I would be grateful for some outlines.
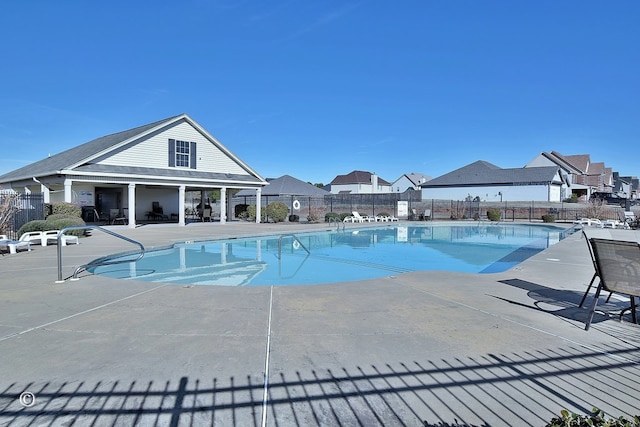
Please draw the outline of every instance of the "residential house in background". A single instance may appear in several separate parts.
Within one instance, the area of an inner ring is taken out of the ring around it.
[[[612,168],[606,167],[604,163],[600,162],[592,163],[589,154],[571,155],[566,156],[554,151],[549,152],[543,152],[528,163],[525,167],[558,166],[568,175],[568,180],[571,186],[571,193],[566,196],[568,197],[572,194],[577,195],[580,200],[585,201],[589,200],[593,193],[611,193],[614,187],[613,174]]]
[[[388,193],[392,192],[392,188],[391,183],[379,177],[374,173],[357,170],[345,175],[339,175],[334,178],[329,185],[330,192],[334,194],[346,193],[351,194],[361,194],[384,193]]]
[[[300,180],[289,175],[284,175],[278,178],[267,178],[269,185],[262,190],[261,197],[261,205],[266,206],[270,203],[278,201],[284,203],[288,206],[290,214],[302,215],[310,213],[310,210],[315,206],[324,207],[324,196],[332,194],[329,192],[316,186]],[[235,194],[231,201],[234,207],[239,204],[250,205],[256,205],[256,199],[255,191],[247,189],[239,191]]]
[[[639,197],[638,192],[640,184],[638,177],[632,176],[620,176],[618,172],[613,172],[613,178],[614,184],[613,193],[625,198],[633,200],[638,200]]]
[[[561,201],[568,185],[562,174],[562,169],[557,166],[551,166],[503,169],[486,161],[477,161],[438,177],[431,179],[422,185],[422,199],[441,199],[464,200],[493,201],[540,201],[557,202]]]
[[[261,195],[263,198],[263,204],[265,205],[269,202],[269,198],[290,198],[292,199],[304,197],[323,197],[332,193],[323,189],[288,175],[284,175],[278,178],[267,178],[268,186],[262,190]],[[245,204],[255,204],[255,191],[247,189],[239,191],[234,195],[234,199],[240,199],[244,200]]]
[[[76,203],[86,208],[89,213],[95,210],[109,215],[113,213],[127,218],[129,227],[135,227],[137,221],[156,219],[173,221],[185,226],[185,193],[192,191],[201,192],[203,201],[207,190],[220,189],[221,201],[220,221],[225,222],[228,215],[227,191],[231,189],[245,189],[253,191],[259,197],[262,189],[268,182],[186,114],[176,116],[132,129],[104,136],[23,167],[0,177],[0,188],[10,188],[20,192],[44,193],[45,202],[63,202]]]
[[[423,174],[417,173],[411,173],[407,174],[404,174],[392,183],[392,192],[404,192],[408,190],[420,190],[422,184],[423,184],[431,179],[431,177]]]

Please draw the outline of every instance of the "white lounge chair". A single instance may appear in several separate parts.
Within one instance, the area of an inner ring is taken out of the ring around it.
[[[21,235],[19,239],[19,241],[33,243],[37,241],[39,243],[43,246],[47,246],[43,242],[43,232],[39,231],[33,231],[31,232],[26,232]]]
[[[57,238],[60,230],[51,230],[43,232],[42,239],[42,246],[47,246],[49,241],[53,241],[57,242]],[[62,235],[60,239],[62,246],[65,246],[69,244],[79,244],[79,239],[77,236],[69,235]]]
[[[603,224],[599,219],[595,218],[581,218],[581,219],[573,221],[574,224],[579,224],[583,225],[599,227],[599,228],[603,228]]]
[[[371,217],[367,215],[363,216],[361,216],[358,212],[354,211],[353,210],[352,214],[355,219],[356,220],[361,223],[364,223],[365,221],[370,222],[375,222],[376,220],[376,218],[375,217]]]
[[[26,241],[22,241],[9,239],[7,235],[0,235],[0,246],[8,249],[10,254],[16,254],[19,248],[23,248],[26,247],[28,251],[31,251],[30,242]]]
[[[620,228],[628,229],[632,228],[632,225],[635,225],[636,221],[635,213],[631,211],[618,211],[619,219],[619,221],[621,224]]]

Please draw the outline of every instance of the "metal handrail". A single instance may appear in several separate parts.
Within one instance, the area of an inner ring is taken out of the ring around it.
[[[61,229],[56,237],[57,243],[58,280],[54,283],[63,283],[62,274],[62,249],[61,238],[68,230],[99,230],[118,238],[139,246],[140,248],[140,252],[135,260],[124,260],[116,261],[91,263],[82,265],[76,268],[71,278],[72,281],[79,280],[77,276],[80,271],[85,270],[89,267],[92,267],[104,265],[113,265],[117,264],[137,261],[144,256],[145,250],[143,244],[127,237],[102,227],[94,225],[87,225],[83,226],[72,226]]]
[[[297,236],[293,234],[284,234],[279,236],[278,247],[278,259],[282,258],[281,257],[282,249],[282,239],[285,237],[291,237],[300,244],[300,245],[310,256],[310,252],[309,250]]]
[[[343,230],[346,230],[346,225],[343,221],[339,221],[338,218],[334,217],[330,217],[328,221],[329,222],[329,226],[331,227],[331,223],[334,222],[336,223],[337,231],[339,231],[340,227],[341,224],[343,228]]]

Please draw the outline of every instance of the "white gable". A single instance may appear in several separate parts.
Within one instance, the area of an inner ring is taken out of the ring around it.
[[[555,166],[559,166],[548,158],[542,154],[539,154],[524,167],[536,167]]]
[[[141,166],[149,168],[172,169],[176,167],[169,167],[169,139],[192,142],[196,142],[196,171],[201,172],[239,174],[237,175],[250,175],[250,173],[237,162],[223,151],[212,141],[187,122],[182,121],[169,128],[128,144],[118,150],[113,151],[96,163],[115,166]]]

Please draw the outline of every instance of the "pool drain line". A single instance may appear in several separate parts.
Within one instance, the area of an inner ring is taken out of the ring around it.
[[[265,359],[264,378],[263,398],[262,411],[262,419],[261,426],[266,427],[268,398],[269,376],[270,347],[271,329],[272,314],[273,296],[273,284],[270,288],[270,298],[268,320],[267,334],[266,351]]]

